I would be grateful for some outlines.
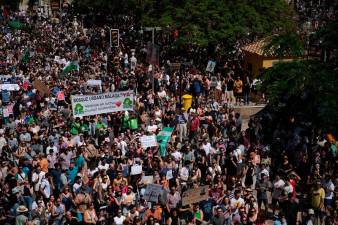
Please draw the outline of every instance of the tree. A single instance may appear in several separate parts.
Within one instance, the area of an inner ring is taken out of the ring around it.
[[[285,118],[284,119],[292,117],[301,122],[309,122],[318,127],[328,130],[336,129],[338,122],[338,103],[337,101],[338,91],[337,87],[338,83],[338,77],[335,71],[329,66],[318,61],[314,61],[298,60],[300,61],[278,63],[266,71],[262,78],[261,90],[265,92],[270,102],[269,104],[275,108],[277,112],[284,112],[278,114]]]
[[[19,6],[20,0],[0,0],[0,6],[5,6],[11,9],[12,10],[17,10]]]
[[[304,55],[304,44],[298,35],[293,33],[283,33],[283,34],[272,36],[264,47],[264,54],[268,56],[275,56],[279,57],[292,56],[300,57]]]
[[[200,46],[215,45],[220,42],[224,43],[230,46],[240,38],[251,36],[263,36],[282,31],[291,30],[295,30],[296,26],[292,19],[293,13],[292,9],[288,6],[284,0],[221,0],[184,0],[126,0],[122,1],[112,0],[98,0],[94,1],[90,0],[75,0],[79,10],[103,13],[132,15],[136,17],[136,21],[141,21],[142,26],[158,26],[166,28],[170,31],[179,30],[179,35],[177,41],[178,44],[196,44]]]

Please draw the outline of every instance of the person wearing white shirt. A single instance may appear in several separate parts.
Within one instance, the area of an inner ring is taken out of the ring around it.
[[[207,140],[206,138],[202,144],[202,147],[206,154],[206,156],[208,156],[210,152],[212,147],[211,146],[211,145]]]
[[[48,156],[51,152],[58,153],[57,147],[55,146],[54,146],[53,142],[50,142],[49,146],[46,148],[46,153]]]
[[[273,185],[272,200],[272,204],[274,208],[275,208],[279,198],[282,192],[285,185],[285,182],[277,175],[274,181],[273,180]]]
[[[50,200],[49,199],[51,195],[51,188],[50,183],[49,183],[47,174],[45,174],[45,175],[42,179],[41,181],[40,190],[46,200]]]
[[[184,182],[188,181],[189,175],[188,163],[187,165],[181,168],[180,173],[180,177],[181,181],[185,181]]]
[[[245,205],[245,201],[244,200],[241,196],[241,192],[238,190],[236,190],[234,194],[234,199],[233,197],[230,201],[230,205],[234,212],[234,214],[238,214],[238,209],[243,206]]]
[[[41,171],[41,168],[38,166],[35,171],[34,173],[33,171],[32,177],[32,181],[34,185],[34,191],[37,192],[38,192],[41,184],[42,179],[45,175],[45,172]]]
[[[178,162],[182,159],[182,155],[176,148],[173,153],[170,154],[176,159],[174,160]]]
[[[325,207],[331,206],[331,207],[333,206],[333,202],[335,186],[333,183],[330,175],[326,175],[323,183],[323,187],[325,191],[325,195],[324,202]]]
[[[122,153],[123,157],[124,156],[127,150],[127,144],[125,140],[121,139],[120,139],[117,145],[118,149],[120,149]]]
[[[124,220],[125,222],[126,217],[122,215],[122,211],[120,210],[118,210],[118,212],[117,216],[114,217],[114,223],[117,225],[123,225]]]

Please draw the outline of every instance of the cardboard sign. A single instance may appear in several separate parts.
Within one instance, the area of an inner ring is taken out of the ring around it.
[[[39,80],[36,79],[33,83],[33,87],[39,91],[42,95],[46,95],[48,96],[50,95],[50,91],[48,87]]]
[[[176,71],[180,69],[181,63],[171,63],[171,65],[170,66],[172,71]]]
[[[212,73],[214,72],[214,69],[216,65],[216,62],[214,61],[209,60],[206,68],[206,71]]]
[[[131,175],[137,175],[142,173],[142,165],[136,165],[138,164],[131,166]]]
[[[141,180],[142,183],[146,185],[154,183],[153,182],[153,176],[143,176]]]
[[[185,191],[182,195],[182,204],[183,206],[200,202],[200,201],[207,200],[209,197],[209,188],[208,186],[205,186],[193,189],[192,189]]]
[[[210,85],[213,89],[214,88],[217,86],[217,77],[215,76],[211,76],[211,81]]]
[[[169,180],[173,178],[173,171],[172,170],[168,170],[166,174],[166,179]]]
[[[154,184],[148,184],[146,190],[145,189],[144,199],[151,202],[158,202],[160,196],[162,192],[162,188],[164,188],[160,185]]]
[[[157,144],[156,135],[147,136],[145,135],[141,137],[140,136],[140,140],[142,148],[147,149],[145,148],[157,146]]]

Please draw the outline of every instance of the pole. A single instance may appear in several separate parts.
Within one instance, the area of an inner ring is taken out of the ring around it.
[[[156,65],[152,64],[152,77],[151,75],[152,89],[155,94],[154,79],[154,72],[155,66]],[[152,28],[152,46],[154,49],[154,37],[155,39],[154,34],[155,29],[153,26]]]
[[[179,75],[179,88],[180,86],[179,91],[179,107],[182,108],[182,72],[180,72]]]

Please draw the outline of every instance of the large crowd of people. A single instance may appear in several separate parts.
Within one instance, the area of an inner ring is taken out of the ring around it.
[[[13,12],[3,9],[0,19],[0,73],[1,77],[0,160],[0,224],[33,225],[53,224],[58,225],[91,224],[175,225],[188,224],[239,225],[266,224],[269,218],[276,224],[332,225],[338,222],[338,170],[337,143],[333,135],[294,125],[293,120],[273,130],[269,113],[250,119],[247,129],[243,129],[241,116],[233,106],[250,104],[250,94],[253,90],[251,76],[242,69],[242,54],[238,45],[231,53],[221,56],[214,54],[209,57],[208,50],[192,46],[185,51],[171,51],[171,43],[175,41],[173,37],[162,35],[158,42],[161,48],[159,65],[148,65],[147,60],[147,44],[139,39],[140,32],[136,29],[131,18],[119,18],[109,27],[120,28],[120,46],[109,50],[109,34],[107,27],[92,25],[86,28],[80,18],[75,18],[65,10],[51,19],[37,12]],[[119,112],[82,117],[74,117],[72,113],[71,96],[111,92],[133,90],[135,106],[132,111]],[[164,150],[158,146],[143,148],[139,138],[144,135],[156,135],[165,127],[175,128]],[[206,187],[207,197],[187,205],[182,201],[187,191]],[[190,93],[193,97],[192,105],[188,110],[180,105],[180,93]],[[161,192],[156,200],[146,195],[149,184],[161,185]],[[217,62],[213,74],[205,71],[209,58]],[[63,72],[68,62],[77,62],[77,69]],[[100,86],[89,86],[87,80],[101,80]],[[177,69],[172,64],[178,61],[190,62]],[[19,21],[26,27],[10,26],[10,21]],[[131,167],[141,166],[143,172],[134,174]]]

